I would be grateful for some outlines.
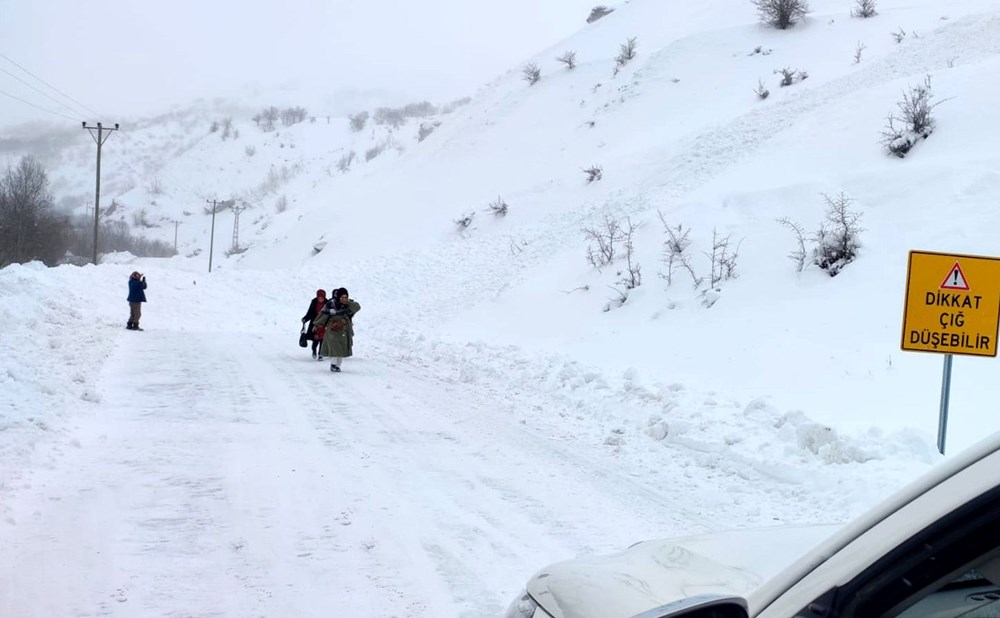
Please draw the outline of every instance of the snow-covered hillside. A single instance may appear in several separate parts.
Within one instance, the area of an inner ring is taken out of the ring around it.
[[[899,352],[907,251],[999,255],[992,232],[1000,223],[1000,127],[988,121],[1000,101],[1000,10],[992,0],[946,2],[880,0],[875,18],[854,18],[851,0],[813,0],[808,19],[783,32],[760,25],[750,2],[632,0],[485,84],[468,102],[392,125],[323,116],[263,132],[248,112],[177,114],[128,132],[105,161],[110,213],[169,243],[178,235],[178,257],[156,260],[112,253],[97,267],[10,266],[0,276],[0,539],[10,539],[1,567],[30,561],[28,573],[42,576],[46,555],[59,556],[64,538],[95,576],[77,577],[66,596],[49,599],[53,612],[214,611],[224,615],[323,615],[319,608],[349,607],[353,615],[494,616],[535,567],[580,553],[618,549],[641,538],[749,525],[845,520],[935,463],[941,357]],[[360,302],[357,354],[336,377],[294,345],[299,319],[314,289],[343,286]],[[998,393],[995,359],[958,358],[954,364],[948,454],[1000,428],[991,410]],[[860,252],[835,278],[815,265],[795,268],[796,237],[779,219],[797,223],[809,239],[824,221],[825,197],[843,194],[861,215]],[[904,94],[930,77],[936,129],[903,159],[887,155],[879,136]],[[598,230],[608,218],[634,225],[632,265],[642,284],[630,288],[625,254],[599,270],[589,263],[586,230]],[[74,532],[74,508],[109,514],[120,534],[93,547],[126,551],[137,574],[129,583]],[[151,280],[142,333],[125,333],[125,280],[137,268]],[[217,213],[213,272],[208,274],[209,198],[240,204],[239,246],[232,250],[233,212]],[[734,276],[709,285],[713,234],[736,252]],[[93,144],[54,153],[56,179],[82,174]],[[665,263],[666,228],[689,230],[688,270]],[[244,593],[198,607],[198,574],[212,571],[212,587]],[[20,596],[0,596],[0,608],[27,608],[45,592],[34,583]],[[265,473],[285,466],[309,472],[285,486]],[[637,55],[615,71],[620,45],[635,37]],[[256,496],[280,490],[285,507],[264,507]],[[120,486],[99,488],[92,476],[122,473]],[[158,502],[154,477],[168,479],[171,499]],[[210,129],[229,114],[239,138]],[[542,79],[529,85],[521,70],[534,62]],[[225,452],[228,465],[208,473],[215,452]],[[569,50],[577,55],[572,71],[555,59]],[[184,594],[170,598],[171,578],[182,578]],[[780,87],[780,69],[796,73],[794,84]],[[160,545],[172,532],[192,545]],[[129,536],[133,522],[160,522]],[[509,206],[503,217],[489,209],[499,199]]]

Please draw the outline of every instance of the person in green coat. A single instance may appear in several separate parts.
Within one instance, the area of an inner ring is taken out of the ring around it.
[[[352,356],[353,338],[353,318],[360,310],[360,304],[349,297],[348,289],[344,288],[338,288],[333,293],[332,299],[326,303],[325,307],[314,320],[312,325],[314,332],[321,327],[325,330],[320,349],[318,360],[329,357],[331,361],[330,372],[340,372],[343,359]]]

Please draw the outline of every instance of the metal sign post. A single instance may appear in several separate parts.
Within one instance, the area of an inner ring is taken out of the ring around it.
[[[937,442],[939,453],[944,454],[948,415],[953,355],[947,353],[944,358],[942,382],[940,402],[939,418],[938,437]]]

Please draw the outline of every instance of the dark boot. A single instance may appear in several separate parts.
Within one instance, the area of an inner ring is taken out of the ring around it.
[[[127,324],[126,328],[129,330],[134,330],[135,328],[134,324],[131,322],[127,322]]]

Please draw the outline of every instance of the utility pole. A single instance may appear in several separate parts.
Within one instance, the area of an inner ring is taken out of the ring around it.
[[[232,200],[225,201],[211,200],[205,200],[212,205],[212,220],[210,236],[209,270],[210,274],[212,270],[212,263],[214,248],[214,238],[215,216],[218,210],[218,206],[227,206],[232,207],[234,201]]]
[[[174,247],[175,255],[177,252],[177,245],[178,231],[178,227],[181,222],[182,221],[177,220],[173,220],[175,227]]]
[[[99,121],[95,127],[88,126],[84,120],[81,127],[89,131],[97,144],[96,179],[96,191],[94,213],[93,248],[93,263],[97,265],[98,245],[99,213],[100,187],[101,173],[101,150],[104,143],[110,136],[111,132],[119,129],[119,124],[115,123],[114,128],[105,128]]]
[[[248,206],[244,205],[238,207],[234,205],[231,208],[235,215],[233,237],[231,250],[234,252],[239,249],[239,217],[241,212],[245,210]]]

